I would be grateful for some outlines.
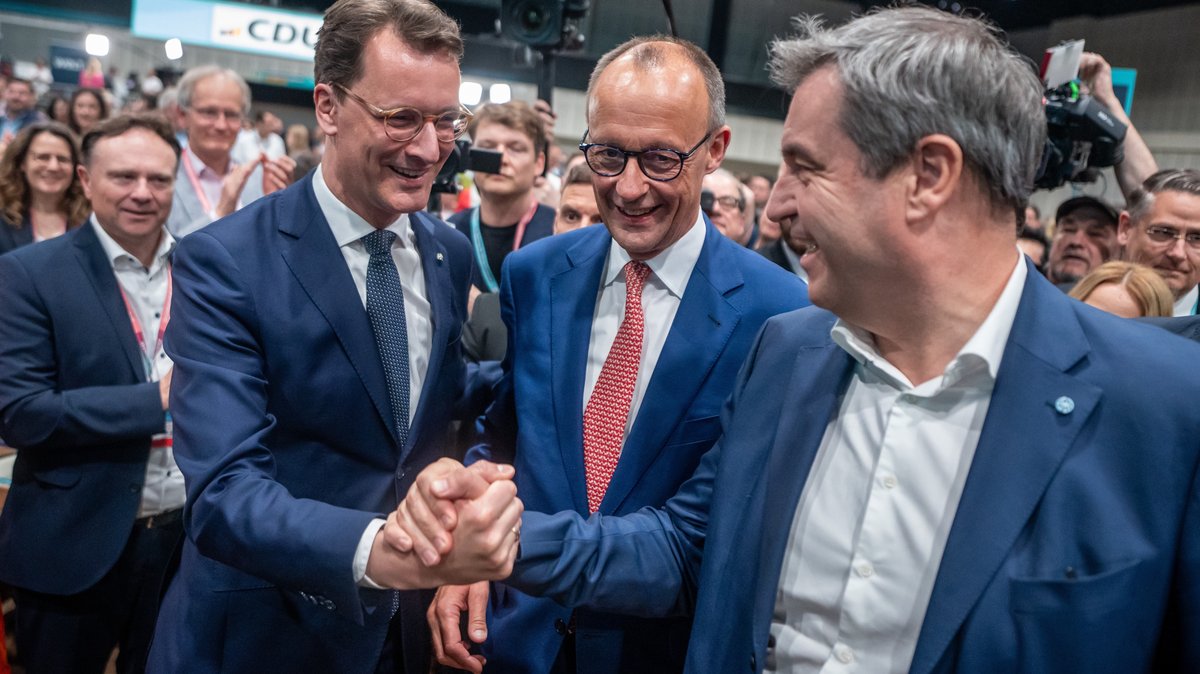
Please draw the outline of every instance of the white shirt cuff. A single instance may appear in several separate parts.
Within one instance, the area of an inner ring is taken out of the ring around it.
[[[361,537],[353,559],[353,570],[355,582],[359,587],[381,590],[389,589],[376,583],[366,575],[367,565],[375,537],[385,523],[384,519],[375,518],[368,524]]]

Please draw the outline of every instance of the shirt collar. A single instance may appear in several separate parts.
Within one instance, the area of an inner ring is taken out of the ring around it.
[[[1017,263],[998,299],[985,319],[947,366],[942,375],[932,387],[938,391],[959,383],[970,373],[982,370],[986,375],[986,386],[994,383],[1023,292],[1027,271],[1023,255],[1017,254]],[[915,388],[899,370],[879,354],[870,333],[839,318],[831,331],[832,340],[862,365],[870,367],[897,388],[910,389]]]
[[[801,280],[807,285],[809,281],[807,272],[805,271],[800,262],[800,258],[785,241],[781,241],[781,245],[784,255],[792,269]]]
[[[373,226],[338,199],[331,191],[323,177],[323,163],[314,172],[312,183],[315,195],[321,210],[339,247],[344,247],[359,241],[365,236],[376,230]],[[402,214],[386,228],[396,233],[401,245],[407,247],[412,246],[412,235],[408,214]]]
[[[1198,302],[1198,298],[1200,298],[1200,285],[1195,286],[1174,303],[1173,312],[1173,316],[1188,316],[1199,313],[1197,310]]]
[[[140,260],[126,250],[108,234],[98,222],[93,213],[89,220],[105,253],[106,258],[114,269],[123,268],[144,268]],[[169,256],[177,242],[166,228],[161,227],[162,233],[159,244],[155,252],[153,261],[146,273],[153,274],[166,264]]]
[[[672,295],[681,298],[692,271],[703,247],[706,231],[703,215],[698,213],[696,222],[692,226],[681,238],[669,246],[656,256],[644,261],[653,274]],[[614,239],[611,243],[603,283],[605,287],[611,285],[623,272],[625,266],[631,259],[628,253]]]
[[[189,162],[196,176],[203,177],[207,175],[211,175],[217,178],[221,178],[225,177],[206,165],[193,151],[187,151],[182,153],[184,160]],[[234,168],[237,164],[231,156],[229,163],[228,161],[226,174]]]

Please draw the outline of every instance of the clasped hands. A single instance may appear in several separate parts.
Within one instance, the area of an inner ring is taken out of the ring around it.
[[[421,472],[397,509],[390,514],[374,540],[367,564],[367,578],[380,585],[398,589],[429,588],[445,585],[504,579],[510,574],[517,553],[523,504],[517,496],[511,466],[481,461],[466,467],[451,459],[441,459]]]

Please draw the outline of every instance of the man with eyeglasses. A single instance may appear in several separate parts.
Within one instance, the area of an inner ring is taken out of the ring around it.
[[[176,459],[186,479],[185,541],[178,575],[166,592],[148,668],[152,672],[426,672],[430,659],[428,630],[422,617],[432,595],[411,590],[445,583],[505,576],[515,554],[521,507],[511,480],[499,479],[464,507],[457,524],[469,538],[435,569],[385,545],[379,532],[418,473],[453,449],[452,416],[466,386],[460,336],[469,285],[471,257],[468,241],[453,228],[424,214],[433,181],[470,119],[457,100],[462,42],[456,22],[425,0],[340,0],[327,11],[316,45],[314,107],[327,144],[320,166],[297,183],[183,239],[175,253],[175,300],[165,342],[176,367],[172,397]],[[513,474],[485,463],[470,468],[482,481]]]
[[[701,206],[719,232],[744,247],[750,238],[751,230],[744,218],[747,204],[742,192],[742,185],[733,174],[724,169],[719,169],[704,177]]]
[[[500,299],[509,342],[497,399],[481,421],[482,439],[467,456],[514,462],[520,496],[528,509],[611,515],[661,505],[691,473],[718,435],[718,414],[757,330],[768,317],[808,304],[805,290],[795,277],[721,235],[700,209],[703,178],[721,164],[731,136],[724,119],[724,89],[719,71],[704,52],[684,39],[634,38],[600,58],[588,86],[587,131],[581,143],[604,227],[583,227],[510,254],[501,280]],[[681,669],[691,623],[687,617],[648,619],[570,608],[497,584],[492,597],[490,626],[482,624],[487,584],[443,589],[430,612],[441,662],[478,672],[485,658],[488,672],[549,672],[668,673]],[[459,612],[466,609],[470,594],[472,642],[484,642],[482,655],[470,655],[459,627]],[[455,529],[454,549],[464,541]]]
[[[1127,208],[1120,216],[1118,240],[1124,250],[1124,259],[1152,267],[1163,277],[1175,297],[1174,316],[1192,316],[1200,313],[1200,205],[1200,172],[1193,169],[1166,169],[1151,175],[1130,197]]]
[[[287,187],[291,182],[295,161],[285,156],[270,158],[265,155],[257,155],[241,164],[232,159],[233,151],[250,105],[250,90],[243,78],[236,71],[212,65],[189,69],[178,83],[178,107],[175,114],[186,135],[185,149],[178,168],[172,211],[166,227],[178,239],[206,226],[213,221],[227,216],[264,195]]]

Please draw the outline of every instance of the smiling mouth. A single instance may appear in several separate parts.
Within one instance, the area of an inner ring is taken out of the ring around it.
[[[403,178],[414,180],[419,179],[425,175],[426,171],[424,170],[414,171],[410,169],[403,169],[389,165],[390,170]]]
[[[655,211],[658,207],[656,206],[643,209],[632,209],[618,206],[618,211],[625,216],[632,218],[638,218],[643,217]]]

